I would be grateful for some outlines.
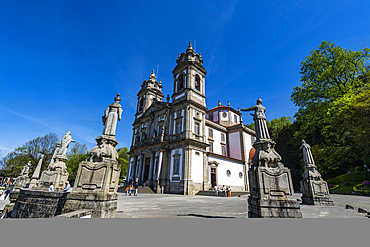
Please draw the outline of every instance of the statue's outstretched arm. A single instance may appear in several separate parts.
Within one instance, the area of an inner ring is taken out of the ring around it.
[[[240,108],[241,111],[251,111],[256,109],[256,106],[252,106],[254,107],[250,107],[245,109]]]

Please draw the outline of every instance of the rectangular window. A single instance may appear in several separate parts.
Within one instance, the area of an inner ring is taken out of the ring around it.
[[[209,145],[210,145],[209,148],[209,152],[213,153],[213,142],[210,142]]]
[[[234,115],[234,122],[237,123],[237,117],[238,116]]]
[[[209,120],[213,121],[213,113],[211,113],[208,118]]]
[[[198,122],[195,122],[195,133],[196,135],[200,135],[200,131],[199,124]]]
[[[222,150],[222,155],[225,156],[226,156],[226,146],[221,146]]]
[[[180,158],[178,157],[177,156],[174,160],[174,167],[173,174],[175,175],[179,175]]]
[[[211,129],[209,129],[209,138],[213,138],[213,130]]]
[[[221,134],[221,142],[225,142],[225,135],[223,134]]]
[[[180,134],[181,132],[181,122],[180,121],[176,123],[176,134]]]

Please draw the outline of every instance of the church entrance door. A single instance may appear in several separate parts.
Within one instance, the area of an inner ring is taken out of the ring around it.
[[[143,183],[147,181],[148,179],[149,172],[150,162],[150,157],[145,159],[145,163],[144,178]]]
[[[213,188],[214,184],[217,184],[216,177],[216,168],[211,168],[211,184]]]

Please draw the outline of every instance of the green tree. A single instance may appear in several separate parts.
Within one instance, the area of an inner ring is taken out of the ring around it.
[[[118,156],[118,162],[121,168],[120,178],[121,177],[125,177],[127,176],[127,172],[129,156],[129,149],[126,147],[121,148],[117,149]]]
[[[266,120],[266,124],[269,131],[269,132],[271,139],[274,139],[279,131],[280,130],[285,126],[292,124],[293,120],[294,119],[290,116],[287,117],[283,116],[283,117],[274,119],[270,122],[269,120]],[[255,130],[255,126],[253,121],[252,123],[248,124],[246,124],[246,126],[254,130]]]
[[[68,151],[67,156],[68,160],[66,162],[67,170],[69,174],[69,178],[70,182],[74,182],[75,179],[78,171],[79,165],[82,161],[84,161],[89,157],[88,152],[88,150],[86,144],[81,144],[76,142],[70,150]]]
[[[323,41],[319,47],[319,49],[313,50],[311,52],[302,63],[300,72],[302,85],[298,87],[294,87],[290,98],[299,109],[296,115],[297,120],[301,122],[301,128],[298,134],[304,138],[311,133],[319,131],[323,134],[322,137],[331,137],[335,131],[332,130],[331,121],[327,113],[329,108],[332,107],[334,101],[349,92],[353,88],[360,87],[365,84],[361,77],[366,71],[365,63],[370,57],[369,49],[366,48],[361,51],[354,51],[342,48],[330,42]],[[334,136],[332,141],[339,136]]]
[[[342,174],[352,167],[361,165],[366,158],[369,152],[365,150],[362,156],[358,154],[362,145],[360,141],[365,137],[366,121],[358,120],[366,114],[368,93],[369,75],[365,63],[370,57],[368,47],[358,52],[338,47],[334,43],[323,41],[318,49],[312,51],[301,64],[301,86],[293,88],[291,99],[299,109],[295,116],[300,127],[293,135],[298,139],[304,139],[311,145],[314,158],[319,171],[325,179]]]
[[[46,164],[50,162],[52,156],[55,149],[58,138],[55,133],[49,133],[47,135],[33,139],[27,142],[13,151],[9,153],[1,159],[0,163],[0,167],[5,170],[6,176],[18,176],[21,171],[23,166],[31,160],[31,164],[30,170],[34,171],[42,154],[45,155],[42,166],[42,170],[46,168]]]

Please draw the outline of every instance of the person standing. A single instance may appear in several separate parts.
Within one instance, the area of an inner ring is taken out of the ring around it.
[[[216,182],[214,185],[215,193],[216,198],[218,195],[218,190]]]
[[[134,188],[135,192],[134,190],[134,196],[137,196],[139,184],[138,182],[138,178],[136,178],[134,184]]]
[[[72,191],[70,191],[71,185],[70,187],[69,181],[66,181],[65,183],[66,185],[63,189],[64,192],[68,192],[68,193]]]
[[[231,187],[229,187],[228,192],[230,198],[231,196]]]
[[[126,192],[125,196],[127,196],[129,192],[129,186],[126,186],[126,190],[125,188]]]
[[[225,196],[226,189],[224,184],[222,187],[222,192],[224,198]]]
[[[49,186],[50,185],[48,189],[48,191],[52,191],[53,193],[54,189],[53,186],[53,182],[50,182]]]

